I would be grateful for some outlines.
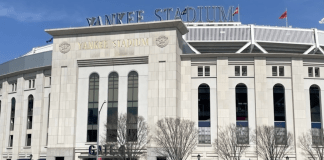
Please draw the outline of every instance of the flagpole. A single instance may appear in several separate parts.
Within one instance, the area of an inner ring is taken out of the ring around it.
[[[286,27],[288,27],[288,18],[287,7],[286,10]]]
[[[240,19],[240,8],[238,3],[238,21],[241,22]]]

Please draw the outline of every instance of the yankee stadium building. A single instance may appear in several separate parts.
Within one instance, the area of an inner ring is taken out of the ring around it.
[[[298,137],[305,132],[322,128],[323,112],[321,105],[324,86],[324,30],[252,25],[246,25],[233,21],[233,6],[226,15],[223,7],[213,6],[209,7],[188,7],[183,11],[176,9],[172,12],[172,8],[156,9],[155,15],[159,21],[143,22],[144,11],[125,12],[102,17],[98,16],[87,19],[89,26],[85,27],[54,29],[44,30],[53,37],[53,44],[34,48],[24,55],[0,65],[0,159],[30,159],[67,160],[92,159],[96,157],[89,154],[89,146],[97,144],[98,107],[103,106],[100,116],[99,135],[105,135],[104,126],[110,112],[125,113],[131,111],[145,118],[150,128],[154,128],[158,120],[167,117],[177,117],[194,121],[199,131],[199,141],[197,147],[188,159],[196,160],[199,154],[203,160],[221,159],[212,146],[217,134],[219,127],[234,124],[254,130],[258,126],[267,125],[279,128],[284,132],[291,132],[295,143],[288,155],[291,159],[306,160],[297,144]],[[242,154],[242,159],[247,160],[259,159],[255,152],[252,141],[250,147]],[[151,150],[155,147],[153,143],[147,149],[147,160],[164,159]],[[205,11],[212,14],[206,16]]]

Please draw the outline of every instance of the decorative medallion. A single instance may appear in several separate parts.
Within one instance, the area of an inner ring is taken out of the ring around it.
[[[160,47],[161,48],[162,48],[168,45],[169,39],[168,41],[168,37],[164,36],[158,36],[160,37],[156,38],[156,45]]]
[[[71,48],[71,45],[70,44],[66,42],[63,42],[59,45],[59,49],[61,53],[65,53],[64,54],[69,52]]]

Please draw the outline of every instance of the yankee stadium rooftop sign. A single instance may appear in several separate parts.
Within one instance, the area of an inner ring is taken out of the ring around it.
[[[176,8],[173,13],[173,8],[168,8],[160,9],[162,8],[155,9],[154,13],[156,17],[159,21],[180,19],[187,22],[197,22],[195,21],[201,22],[205,19],[208,22],[233,22],[233,16],[234,6],[230,6],[226,14],[225,10],[223,6],[198,6],[197,8],[191,7],[187,7],[183,10]],[[144,20],[144,10],[139,10],[137,11],[132,11],[126,12],[114,13],[110,15],[105,15],[103,20],[101,16],[87,18],[88,26],[96,26],[107,25],[135,23],[139,23]],[[204,9],[205,14],[202,13]]]

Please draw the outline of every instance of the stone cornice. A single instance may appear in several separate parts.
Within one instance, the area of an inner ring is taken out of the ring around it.
[[[84,34],[102,33],[113,32],[129,31],[146,30],[154,29],[171,28],[176,28],[182,35],[187,34],[188,30],[185,24],[180,20],[172,20],[168,21],[164,21],[150,22],[136,23],[124,24],[110,25],[96,26],[92,26],[72,28],[49,29],[47,29],[44,31],[53,36],[73,35]]]

